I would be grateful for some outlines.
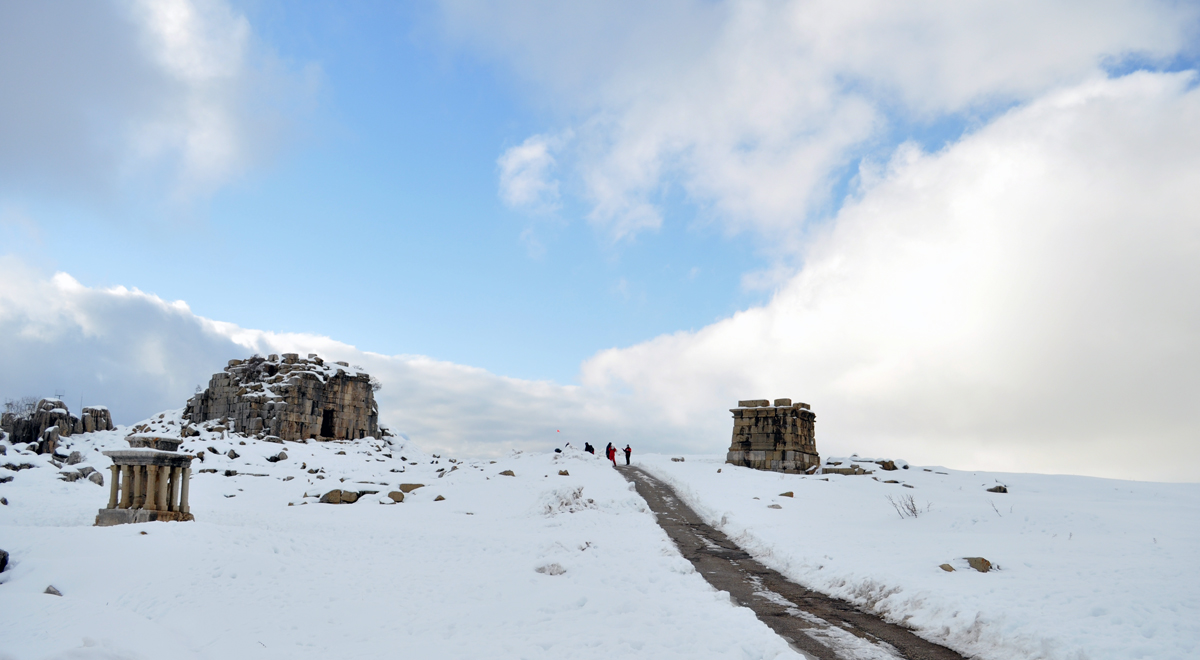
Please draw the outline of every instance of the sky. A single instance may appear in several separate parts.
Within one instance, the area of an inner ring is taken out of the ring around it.
[[[630,442],[643,451],[720,453],[729,446],[730,408],[740,399],[789,397],[813,405],[821,453],[879,455],[967,469],[1057,472],[1176,481],[1200,480],[1200,199],[1200,100],[1197,83],[1200,7],[1180,2],[728,2],[312,3],[263,0],[116,1],[0,4],[0,396],[63,394],[70,405],[104,403],[125,424],[182,403],[229,359],[260,352],[315,352],[360,364],[379,377],[382,421],[424,447],[481,456],[569,441]]]

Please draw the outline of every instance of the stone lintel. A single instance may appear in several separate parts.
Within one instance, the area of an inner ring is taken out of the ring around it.
[[[114,463],[121,465],[154,465],[176,467],[190,467],[191,461],[195,458],[193,455],[147,449],[130,449],[126,450],[109,450],[101,453],[113,459]]]

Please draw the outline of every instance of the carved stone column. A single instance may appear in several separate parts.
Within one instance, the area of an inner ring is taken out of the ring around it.
[[[180,499],[180,511],[184,513],[190,513],[190,507],[188,501],[190,474],[190,468],[183,468],[182,473],[182,481]]]
[[[117,508],[119,488],[119,467],[115,464],[110,467],[111,476],[110,491],[110,496],[107,508],[112,509]]]
[[[142,508],[145,502],[145,492],[143,488],[146,478],[146,466],[136,465],[132,467],[134,474],[134,491],[133,500],[130,508]]]
[[[132,472],[130,465],[121,465],[121,498],[119,508],[123,509],[127,509],[131,508],[133,495]]]

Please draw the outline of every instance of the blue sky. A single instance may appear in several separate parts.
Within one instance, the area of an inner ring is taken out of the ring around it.
[[[38,220],[40,237],[13,249],[47,268],[67,270],[87,286],[132,286],[170,300],[184,299],[197,314],[250,327],[324,334],[376,352],[422,354],[522,378],[574,382],[580,361],[599,349],[627,345],[666,332],[696,328],[764,299],[767,292],[743,289],[740,275],[759,266],[755,239],[729,240],[721,229],[704,223],[676,190],[665,189],[661,198],[668,220],[661,230],[616,243],[587,225],[584,206],[573,202],[554,213],[533,216],[504,207],[497,194],[497,156],[554,117],[524,98],[503,70],[441,44],[431,8],[399,9],[389,3],[355,3],[337,8],[321,3],[250,3],[245,9],[257,35],[285,69],[315,68],[315,91],[282,112],[288,140],[263,162],[205,198],[175,202],[157,190],[143,197],[135,184],[96,204],[9,192],[7,204]]]
[[[728,445],[728,407],[738,399],[787,397],[813,403],[822,453],[877,454],[952,466],[1183,479],[1200,478],[1194,399],[1200,395],[1200,171],[1199,10],[1194,3],[1051,0],[1006,3],[884,0],[517,2],[317,3],[270,0],[116,0],[70,4],[0,3],[0,335],[0,396],[54,392],[102,399],[124,423],[178,405],[228,359],[253,352],[312,351],[360,362],[383,380],[381,417],[426,448],[480,454],[543,446],[563,430],[578,439],[632,441],[640,450],[720,452]],[[1134,472],[1108,459],[1133,443],[1143,447]],[[1177,467],[1156,457],[1192,456]]]

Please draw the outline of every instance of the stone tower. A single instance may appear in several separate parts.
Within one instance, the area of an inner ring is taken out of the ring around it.
[[[256,356],[245,360],[231,360],[226,368],[212,377],[208,388],[188,401],[184,415],[190,422],[197,424],[210,420],[221,420],[230,430],[247,435],[294,441],[311,439],[324,440],[379,437],[378,413],[371,376],[342,362],[327,364],[314,353],[303,360],[293,353],[263,357]]]
[[[743,400],[738,402],[738,408],[731,409],[734,419],[732,441],[727,457],[726,463],[764,470],[798,473],[819,465],[820,459],[815,446],[815,415],[806,403],[794,403],[789,399],[776,399],[773,406],[769,400]]]

